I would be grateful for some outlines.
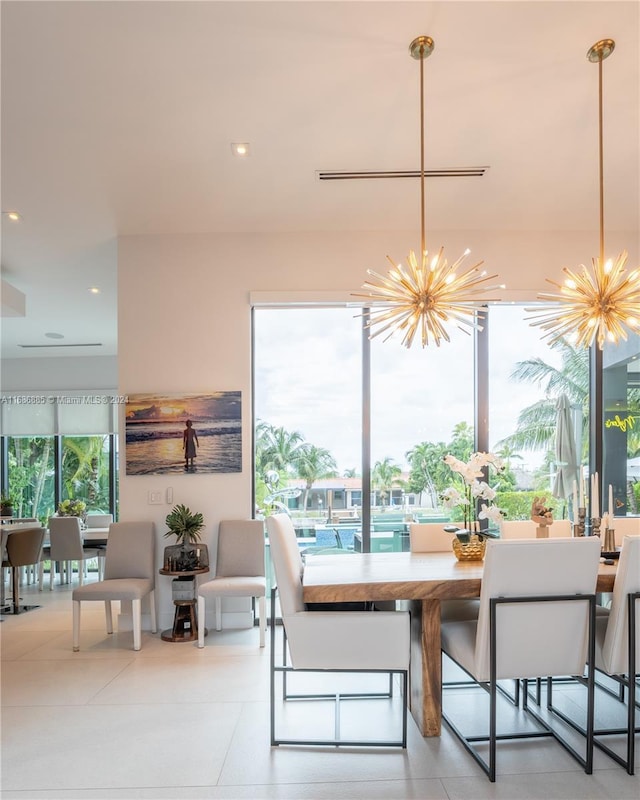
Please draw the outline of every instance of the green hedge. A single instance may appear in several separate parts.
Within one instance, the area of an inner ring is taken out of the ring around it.
[[[498,492],[495,502],[505,513],[505,519],[510,520],[528,520],[531,516],[531,509],[534,498],[544,496],[540,492],[530,491],[514,491],[512,492]],[[546,497],[546,504],[553,509],[554,519],[561,519],[566,516],[566,502],[548,495]]]

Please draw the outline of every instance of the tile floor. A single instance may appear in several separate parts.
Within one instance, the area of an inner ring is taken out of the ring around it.
[[[498,748],[498,781],[492,785],[463,748],[445,728],[440,738],[423,739],[409,716],[408,750],[269,747],[268,648],[258,648],[258,629],[209,633],[204,651],[189,643],[168,643],[145,631],[141,651],[133,652],[131,632],[106,636],[102,604],[84,604],[80,653],[72,653],[70,588],[57,586],[52,593],[28,586],[21,591],[25,602],[42,606],[19,616],[6,615],[0,625],[2,712],[1,797],[5,800],[96,800],[259,799],[422,800],[479,800],[483,798],[545,800],[639,800],[640,776],[632,777],[603,754],[596,750],[594,775],[589,776],[552,740],[505,742]],[[369,731],[398,720],[379,702],[359,703],[344,725],[365,726]],[[462,690],[452,698],[450,709],[470,725],[477,725],[486,695]],[[325,713],[324,707],[299,703],[289,715],[319,731]],[[566,702],[579,704],[580,690],[567,689]]]

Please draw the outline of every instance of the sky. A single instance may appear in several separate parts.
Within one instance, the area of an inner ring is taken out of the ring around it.
[[[258,419],[302,433],[306,441],[332,452],[341,473],[348,468],[359,468],[361,419],[361,323],[357,309],[263,309],[256,311],[256,375],[255,406]],[[409,351],[396,339],[375,338],[372,342],[372,462],[388,457],[406,469],[406,452],[422,441],[450,441],[454,426],[460,422],[473,423],[473,347],[471,337],[455,328],[451,333],[451,342],[422,349],[418,342]],[[545,395],[538,386],[511,382],[509,375],[518,361],[538,355],[559,367],[560,359],[541,339],[541,331],[523,320],[523,308],[505,304],[494,314],[490,336],[490,433],[492,445],[514,431],[519,411]],[[542,454],[525,453],[519,466],[534,468],[541,463]]]

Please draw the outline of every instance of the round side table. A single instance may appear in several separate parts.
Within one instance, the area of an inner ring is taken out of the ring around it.
[[[173,627],[162,632],[161,636],[162,640],[172,642],[189,642],[198,640],[198,626],[196,604],[196,587],[194,581],[194,596],[190,598],[178,599],[173,600],[175,608]],[[189,579],[209,572],[209,566],[187,571],[176,571],[163,568],[159,570],[159,574],[180,579]],[[205,636],[209,632],[205,628]]]

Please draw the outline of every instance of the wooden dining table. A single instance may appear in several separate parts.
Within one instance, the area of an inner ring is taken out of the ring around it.
[[[355,553],[347,556],[321,555],[307,556],[303,576],[303,596],[305,603],[322,603],[360,601],[406,601],[411,614],[411,671],[409,708],[423,736],[439,736],[441,731],[441,696],[442,686],[440,632],[441,600],[479,598],[484,562],[458,562],[453,553],[425,553],[393,552],[389,553]],[[609,592],[613,589],[616,567],[600,563],[596,592]]]

